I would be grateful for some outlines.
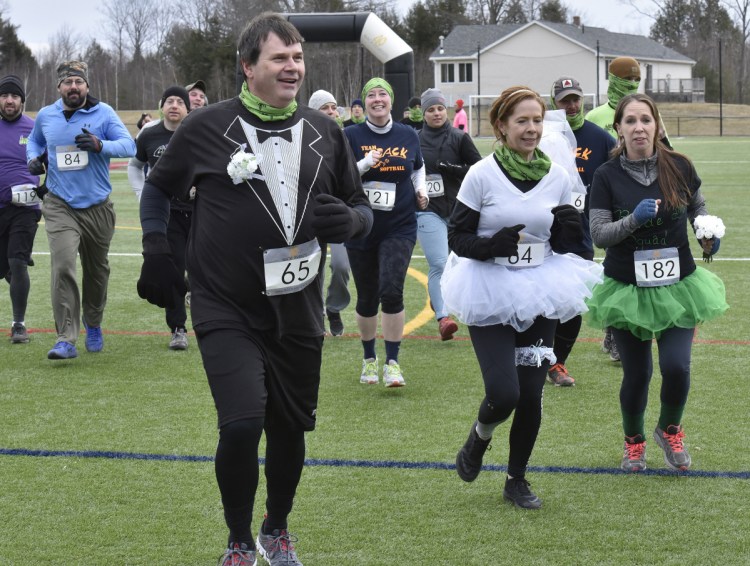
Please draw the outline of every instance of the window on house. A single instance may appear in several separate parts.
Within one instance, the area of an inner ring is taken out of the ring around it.
[[[454,64],[447,64],[443,63],[445,64],[441,64],[441,83],[451,83],[455,82],[454,68]]]
[[[473,82],[473,63],[459,63],[459,82]]]

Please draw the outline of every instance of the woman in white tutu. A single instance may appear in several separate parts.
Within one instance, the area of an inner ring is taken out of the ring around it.
[[[585,302],[595,284],[601,281],[601,266],[564,251],[584,237],[579,212],[569,204],[572,184],[569,174],[537,148],[542,136],[545,104],[538,94],[524,85],[507,88],[493,103],[489,115],[498,143],[494,153],[473,166],[463,181],[449,226],[449,244],[452,251],[441,279],[445,306],[467,325],[485,384],[485,396],[466,442],[457,455],[456,466],[459,476],[468,483],[477,477],[495,428],[514,413],[509,442],[508,476],[503,491],[504,498],[524,509],[539,509],[542,501],[531,491],[525,473],[541,422],[543,388],[548,368],[556,362],[552,347],[557,320],[566,321],[586,310]]]

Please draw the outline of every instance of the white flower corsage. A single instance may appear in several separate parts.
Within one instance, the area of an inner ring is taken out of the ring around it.
[[[699,240],[712,240],[724,237],[726,229],[724,223],[719,217],[711,215],[702,215],[695,218],[694,222],[695,234]],[[711,262],[711,254],[704,249],[703,254],[703,260],[707,262]]]
[[[253,174],[258,168],[258,156],[241,150],[233,154],[227,167],[227,172],[231,178],[234,184],[239,184],[251,178]]]

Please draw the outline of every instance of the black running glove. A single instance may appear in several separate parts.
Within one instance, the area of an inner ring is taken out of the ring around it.
[[[183,274],[179,272],[174,262],[166,235],[159,233],[153,232],[143,235],[143,254],[144,260],[137,286],[138,295],[149,302],[163,308],[174,308],[184,297],[187,291]]]
[[[557,224],[559,230],[559,234],[564,240],[571,241],[580,241],[583,237],[583,227],[580,213],[574,206],[567,204],[554,207],[551,211],[554,216],[553,224]]]
[[[97,153],[102,152],[103,144],[99,138],[84,128],[82,128],[82,134],[78,134],[75,138],[76,147],[81,150]]]
[[[444,161],[437,161],[437,167],[440,172],[454,177],[459,180],[463,180],[469,168],[469,165],[462,165],[448,162]]]
[[[45,174],[46,168],[43,156],[39,156],[30,160],[27,165],[29,173],[33,175],[38,176]]]
[[[510,257],[518,253],[518,243],[520,239],[520,231],[526,226],[523,224],[519,224],[511,227],[505,227],[498,231],[490,238],[491,242],[491,249],[492,257]]]
[[[328,194],[320,194],[315,197],[316,206],[313,211],[312,227],[317,237],[324,242],[333,243],[341,243],[350,239],[355,230],[356,212],[335,196]]]

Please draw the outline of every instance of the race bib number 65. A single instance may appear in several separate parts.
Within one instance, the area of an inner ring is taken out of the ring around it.
[[[295,293],[300,291],[309,285],[317,276],[321,258],[321,250],[317,239],[306,243],[294,246],[265,250],[263,254],[264,258],[264,271],[266,287],[266,295],[271,296]]]

